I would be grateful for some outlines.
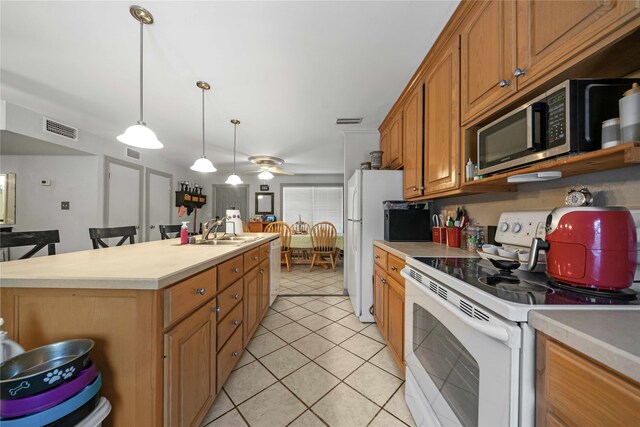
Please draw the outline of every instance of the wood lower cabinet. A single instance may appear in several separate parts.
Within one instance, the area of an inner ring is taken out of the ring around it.
[[[640,426],[640,384],[541,333],[538,332],[536,350],[536,425],[540,427],[548,426]]]
[[[195,421],[203,418],[213,402],[217,391],[216,386],[216,310],[216,300],[213,299],[164,335],[165,357],[165,418],[169,426],[193,426]]]
[[[404,301],[405,297],[404,280],[400,274],[401,270],[405,265],[403,260],[374,245],[374,319],[387,343],[396,362],[403,372],[405,368],[403,347],[404,343]]]
[[[259,305],[260,317],[264,316],[269,307],[270,295],[270,259],[266,259],[260,263],[259,272],[259,286],[260,292]]]
[[[243,334],[245,346],[248,343],[258,325],[260,317],[260,297],[259,274],[259,268],[256,267],[244,275],[244,320]]]

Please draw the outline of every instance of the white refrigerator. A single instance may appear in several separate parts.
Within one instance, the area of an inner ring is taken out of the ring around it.
[[[402,171],[376,170],[357,170],[348,181],[347,216],[346,260],[347,272],[346,276],[347,288],[354,310],[355,315],[363,322],[375,322],[370,310],[373,305],[373,241],[384,239],[384,225],[383,200],[402,200]]]

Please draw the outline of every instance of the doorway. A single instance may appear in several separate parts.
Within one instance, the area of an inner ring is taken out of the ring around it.
[[[104,219],[104,227],[135,226],[138,231],[143,221],[142,208],[143,167],[117,159],[105,156],[105,186]],[[136,241],[142,241],[143,237],[139,232]]]
[[[148,168],[146,168],[146,208],[145,212],[146,220],[146,241],[153,241],[161,239],[159,229],[159,225],[168,225],[172,224],[172,199],[173,187],[172,189],[173,176],[163,172]]]
[[[215,219],[216,216],[221,218],[226,216],[226,210],[233,207],[240,211],[242,220],[246,222],[249,218],[248,214],[249,198],[249,187],[248,183],[243,185],[213,185],[214,200],[214,204],[212,208],[212,214]]]

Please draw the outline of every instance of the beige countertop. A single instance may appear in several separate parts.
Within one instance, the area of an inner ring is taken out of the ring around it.
[[[640,323],[640,310],[558,310],[533,311],[529,312],[529,324],[537,330],[559,341],[585,355],[636,381],[640,382],[640,331],[638,327]]]
[[[249,233],[260,238],[258,240],[238,246],[180,245],[178,239],[163,240],[94,250],[89,250],[0,263],[0,287],[40,288],[121,289],[158,290],[218,264],[250,249],[268,242],[278,237],[278,233]]]
[[[442,257],[469,257],[478,258],[477,253],[457,248],[450,247],[446,245],[430,242],[390,242],[382,240],[376,240],[373,244],[398,257],[403,259],[407,257],[421,256]]]

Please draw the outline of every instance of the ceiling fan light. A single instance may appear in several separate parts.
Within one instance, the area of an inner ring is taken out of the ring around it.
[[[263,171],[258,175],[259,180],[260,179],[263,180],[269,180],[275,177],[274,176],[271,172],[270,172],[267,170]]]
[[[192,165],[190,169],[199,172],[204,172],[206,173],[215,172],[218,170],[213,166],[212,162],[205,157],[203,156],[195,161],[193,165]]]
[[[239,176],[234,174],[233,174],[229,176],[225,182],[227,184],[234,185],[243,184],[243,182]]]
[[[159,149],[163,148],[163,144],[158,140],[156,134],[144,124],[139,122],[139,123],[128,127],[123,134],[117,136],[117,140],[122,143],[135,147],[147,149]]]

